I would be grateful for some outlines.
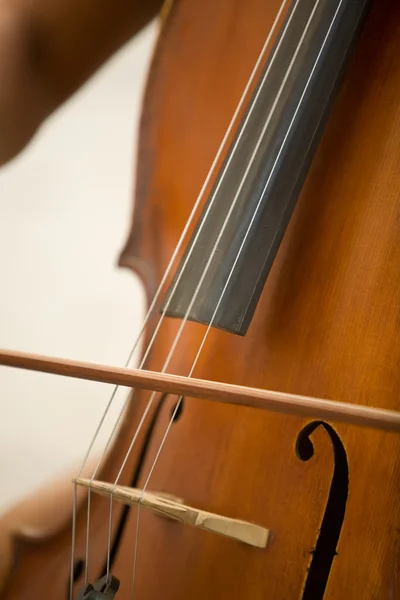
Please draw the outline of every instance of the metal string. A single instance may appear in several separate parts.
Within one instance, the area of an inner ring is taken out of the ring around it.
[[[279,11],[269,35],[266,40],[253,69],[229,125],[205,180],[176,247],[146,315],[141,328],[127,360],[125,366],[128,367],[135,351],[143,335],[146,326],[174,263],[205,192],[220,157],[239,113],[244,104],[246,97],[260,65],[277,24],[288,0],[283,0]],[[73,600],[73,578],[76,538],[77,484],[74,484],[72,532],[71,571],[70,590],[70,600]],[[108,403],[88,448],[77,477],[80,477],[96,440],[112,404],[119,386],[115,386]],[[129,392],[102,456],[94,472],[91,480],[92,482],[105,455],[128,401],[131,396],[131,392]],[[88,492],[88,514],[86,544],[85,577],[85,584],[87,584],[88,568],[90,518],[90,486]],[[234,152],[247,124],[246,119],[223,173],[219,185],[226,173]],[[248,119],[251,113],[258,97],[257,93],[249,112]],[[168,306],[168,302],[161,315],[160,320],[164,317]],[[216,197],[217,188],[210,202],[210,206]]]
[[[188,375],[188,380],[192,376],[209,333],[213,325],[215,318],[225,294],[249,234],[262,202],[264,196],[268,188],[283,149],[299,110],[322,53],[343,1],[339,0],[339,4],[313,67],[291,121],[267,181],[263,189],[255,210],[245,234],[230,272],[210,321]],[[173,412],[159,448],[142,490],[142,494],[144,494],[157,462],[169,430],[174,420],[180,404],[184,396],[180,396],[177,404]],[[317,0],[317,6],[321,0]]]
[[[245,236],[227,282],[225,286],[211,321],[192,367],[189,377],[191,376],[212,325],[216,313],[222,300],[238,259],[252,225],[254,221],[255,215],[254,215]],[[325,46],[326,40],[329,35],[332,26],[340,7],[342,0],[341,0],[332,23],[313,69],[293,118],[290,126],[280,150],[278,157],[279,158],[294,120],[304,97],[305,92],[308,87],[310,81],[313,74],[323,48]],[[183,323],[179,331],[176,339],[167,358],[166,364],[168,363],[176,347],[182,330],[197,294],[205,275],[204,272],[202,279],[196,291],[190,307],[189,307]],[[160,447],[158,451],[154,462],[147,479],[142,494],[147,486],[159,456],[172,423],[171,421],[166,431]],[[317,0],[299,44],[288,70],[290,71],[309,25],[315,12],[320,0]],[[268,185],[277,164],[277,159],[274,165],[273,170],[264,189],[256,210],[257,212],[261,203],[262,198]],[[135,434],[135,437],[129,449],[126,457],[121,468],[116,481],[115,486],[124,467],[137,434]],[[213,252],[207,265],[205,271],[206,272],[213,256],[215,253],[220,237],[219,237],[214,247]],[[289,74],[287,73],[272,110],[274,110],[277,101]],[[110,517],[110,527],[111,525],[112,495],[111,494]],[[227,216],[226,221],[224,224],[223,231],[231,213],[231,210]],[[178,408],[182,398],[180,398],[174,413],[175,414]],[[262,137],[265,131],[266,127],[265,127],[261,136]],[[251,163],[252,161],[255,153],[253,153]],[[245,175],[246,176],[248,172],[248,168]],[[136,547],[137,545],[137,538],[136,540]],[[140,508],[140,502],[139,504],[139,510]],[[108,562],[108,568],[109,566],[109,560]]]
[[[271,172],[263,189],[254,213],[245,234],[231,270],[211,319],[189,373],[188,378],[192,376],[205,343],[212,326],[220,305],[225,294],[248,236],[261,205],[264,196],[268,188],[281,155],[295,120],[302,104],[310,83],[313,77],[321,56],[336,20],[343,2],[343,0],[339,0],[339,3],[307,81],[278,153],[273,165]],[[180,396],[169,422],[143,487],[138,505],[133,575],[132,590],[132,598],[134,598],[134,589],[136,569],[139,531],[141,500],[146,490],[170,430],[176,414],[184,396]],[[301,44],[307,31],[320,1],[321,0],[317,0],[306,26],[299,44]]]
[[[73,598],[74,579],[75,565],[75,559],[74,554],[76,531],[76,522],[77,500],[77,485],[78,484],[74,483],[73,494],[73,508],[72,531],[72,551],[71,555],[70,578],[70,600],[74,599]]]
[[[208,261],[187,309],[160,373],[165,372],[169,365],[188,319],[188,317],[200,290],[203,282],[216,251],[217,246],[228,223],[231,214],[236,204],[240,191],[244,185],[245,179],[254,160],[261,141],[276,105],[275,103],[269,115],[269,121],[264,128],[241,183],[241,186],[236,194]],[[112,528],[113,500],[114,492],[135,443],[157,394],[153,391],[150,397],[121,466],[113,485],[110,495],[109,527],[108,536],[107,565],[107,575],[109,575],[110,569],[111,544]],[[261,92],[264,85],[288,27],[293,14],[293,12],[283,32],[282,37],[274,52],[274,54],[263,78],[262,83],[254,100],[250,111],[243,125],[243,128],[234,148],[236,149],[238,142],[244,131],[251,113],[258,97]],[[184,269],[190,257],[190,252],[189,252],[181,271],[173,287],[169,301],[171,300],[179,283]],[[275,28],[278,22],[286,2],[284,1],[272,27]],[[146,353],[150,350],[153,341],[158,332],[157,327]],[[194,239],[193,248],[200,234],[202,226],[201,225]],[[274,29],[271,29],[270,33],[264,47],[266,47],[273,34]],[[214,193],[213,199],[219,189],[219,185]],[[296,8],[300,1],[296,0]],[[225,172],[229,164],[230,160],[226,165]],[[207,210],[205,216],[207,217],[209,210]]]

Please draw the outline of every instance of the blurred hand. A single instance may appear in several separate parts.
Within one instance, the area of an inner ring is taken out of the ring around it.
[[[0,0],[0,166],[12,159],[26,146],[48,116],[62,104],[115,52],[158,14],[163,0]]]
[[[4,164],[18,154],[28,143],[46,117],[51,111],[54,105],[51,101],[50,94],[46,89],[45,82],[41,81],[39,72],[35,71],[34,59],[30,45],[29,32],[22,19],[16,11],[11,11],[3,6],[0,1],[0,165]]]

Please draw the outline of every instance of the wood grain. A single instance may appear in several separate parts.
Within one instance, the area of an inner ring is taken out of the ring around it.
[[[189,398],[173,423],[150,480],[150,488],[182,498],[191,506],[207,506],[219,514],[239,515],[241,519],[272,527],[266,552],[161,519],[147,511],[141,513],[135,589],[136,598],[175,600],[214,598],[221,600],[400,600],[400,460],[400,436],[342,423],[313,422],[309,418]],[[199,379],[318,398],[334,398],[346,403],[400,411],[400,60],[400,2],[393,0],[375,0],[301,195],[247,335],[242,339],[217,330],[211,331],[193,376]],[[175,0],[165,20],[152,63],[143,104],[133,223],[119,262],[141,276],[150,300],[166,268],[276,14],[281,0]],[[69,572],[71,529],[66,527],[53,537],[36,543],[17,540],[12,570],[1,591],[2,600],[41,600],[50,580],[52,596],[66,599]],[[143,488],[176,405],[176,396],[158,394],[121,476],[121,486]],[[115,504],[112,521],[113,549],[112,573],[122,581],[117,600],[130,600],[137,509]],[[107,483],[114,481],[148,401],[148,392],[137,390],[110,453],[96,478]],[[343,516],[325,590],[318,596],[306,590],[326,527],[328,497],[334,509],[328,525],[329,534],[341,509]],[[106,556],[109,514],[107,502],[93,495],[91,509],[89,580],[102,575]],[[185,329],[169,367],[171,373],[188,373],[204,334],[204,327],[190,323]],[[181,321],[166,318],[144,369],[159,373]],[[86,559],[86,512],[83,506],[77,521],[76,558]],[[76,595],[83,584],[82,573],[75,584]],[[150,338],[155,323],[151,320],[147,334]],[[338,497],[345,499],[345,505],[338,506]]]

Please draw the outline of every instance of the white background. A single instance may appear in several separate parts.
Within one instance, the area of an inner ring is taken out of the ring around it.
[[[118,365],[123,365],[138,329],[144,310],[144,296],[139,280],[130,272],[118,268],[116,263],[130,225],[134,179],[138,122],[146,74],[157,30],[154,23],[124,48],[61,109],[49,120],[25,152],[0,172],[0,347]],[[111,392],[111,386],[16,370],[0,367],[0,479],[1,483],[0,512],[66,469],[79,465]]]

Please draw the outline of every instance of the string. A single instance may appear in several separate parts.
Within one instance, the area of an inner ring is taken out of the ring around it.
[[[72,538],[73,542],[72,545],[73,549],[75,548],[76,526],[76,517],[75,517],[77,509],[77,485],[78,484],[74,483],[73,494],[73,508],[72,531]],[[71,555],[70,578],[70,600],[72,600],[73,596],[74,581],[75,563],[74,551],[72,551]],[[86,581],[85,584],[86,586]]]
[[[165,372],[169,365],[188,319],[191,310],[196,300],[206,275],[217,250],[219,242],[228,223],[248,174],[256,156],[266,130],[272,118],[273,114],[293,65],[295,56],[289,66],[283,82],[279,90],[257,143],[235,196],[213,248],[202,275],[198,283],[190,303],[182,320],[165,362],[160,372]],[[109,576],[110,570],[111,545],[112,527],[113,505],[113,497],[116,487],[139,434],[156,396],[156,392],[152,392],[135,433],[132,439],[119,471],[111,489],[110,496],[109,526],[108,535],[107,564],[107,576]],[[259,89],[257,97],[261,92],[283,40],[300,0],[297,0],[295,6],[285,27],[281,38],[274,52]],[[274,23],[274,28],[278,22],[285,4],[283,3]],[[171,293],[170,299],[171,299],[179,282],[179,277]],[[300,41],[296,53],[296,57],[304,38],[305,32]],[[267,43],[273,34],[274,29],[271,29]],[[182,268],[181,274],[187,263],[187,259]],[[249,117],[248,117],[243,127],[243,131]],[[196,243],[199,233],[199,231],[197,237],[193,242]],[[139,508],[140,506],[141,497],[139,500]]]
[[[319,0],[318,0],[315,6],[311,15],[305,31],[302,37],[297,50],[296,55],[297,55],[298,50],[304,38],[305,33],[307,30],[310,22],[316,9],[318,4],[319,4]],[[184,323],[183,323],[178,334],[176,342],[174,343],[167,360],[167,364],[174,351],[184,325]],[[162,447],[163,443],[162,444],[157,455],[156,460],[146,482],[146,486],[150,478]],[[192,372],[199,356],[202,348],[205,342],[204,338],[203,343],[202,343],[197,356],[195,360],[195,362],[191,371]],[[197,296],[197,294],[201,284],[201,281],[200,284],[197,289],[195,293],[195,295],[190,307],[188,309],[187,313],[189,313],[194,301]],[[219,240],[217,240],[211,258],[206,268],[206,272],[207,270],[212,258],[215,253],[217,244]],[[125,465],[127,458],[126,456],[116,481],[118,481],[120,475]],[[226,285],[217,307],[216,311],[217,311],[220,303],[225,292],[227,285]],[[229,281],[236,264],[238,257],[237,258],[233,267],[229,278],[227,284]],[[254,220],[254,216],[253,218],[246,235],[245,238],[247,238],[248,233]],[[207,330],[205,338],[207,335],[212,325],[212,321]],[[294,57],[290,66],[289,70],[289,72],[294,61],[295,57]],[[280,95],[279,93],[278,97],[272,110],[274,110],[277,101]],[[128,452],[128,453],[127,457],[129,454],[134,441],[133,441]],[[163,441],[164,442],[167,434],[169,430],[169,428],[168,428]],[[281,148],[281,151],[287,138],[287,135]],[[239,255],[243,247],[244,243],[243,242],[240,250]],[[187,314],[185,317],[185,323],[187,319]],[[283,84],[286,82],[287,77],[286,77]],[[229,212],[227,218],[228,219],[230,215],[230,213]],[[260,200],[258,207],[260,205],[261,199]],[[255,154],[256,153],[253,153],[253,158]],[[245,175],[246,176],[248,171],[248,169]],[[112,495],[111,497],[111,503],[112,501]],[[111,522],[111,516],[110,518],[110,524]],[[108,569],[109,567],[109,562],[108,564]],[[263,193],[262,197],[265,194]],[[205,277],[203,276],[202,280]],[[265,130],[266,129],[264,129],[263,134]],[[282,89],[283,86],[280,88]],[[215,311],[214,316],[216,313]],[[288,72],[287,75],[288,77]],[[297,110],[296,113],[297,115]],[[110,507],[111,508],[112,504]]]
[[[265,184],[253,215],[247,229],[232,267],[217,304],[189,373],[188,378],[192,376],[209,333],[212,327],[215,318],[234,272],[244,246],[261,205],[264,196],[268,188],[287,140],[303,101],[318,64],[321,56],[340,10],[343,0],[339,0],[339,3],[325,37],[307,81],[278,153],[266,183]],[[184,397],[180,396],[171,417],[157,452],[154,460],[144,484],[138,504],[135,545],[132,590],[132,600],[134,597],[134,588],[137,565],[137,558],[139,531],[140,513],[141,501],[145,493],[155,468],[177,412]],[[320,1],[321,0],[317,0],[312,11],[301,39],[298,48],[302,43]]]
[[[270,113],[249,163],[225,220],[224,224],[218,236],[188,307],[182,320],[180,326],[171,346],[169,352],[160,372],[165,372],[169,365],[188,319],[191,310],[196,300],[207,272],[215,255],[219,242],[228,223],[233,210],[237,202],[241,190],[245,182],[246,177],[254,161],[259,147],[262,141],[263,136],[275,110],[277,100],[271,109]],[[107,576],[109,576],[110,570],[111,544],[112,530],[113,498],[114,492],[120,478],[136,441],[157,394],[156,392],[152,392],[130,444],[111,490],[110,495],[109,527],[108,534],[107,565]],[[294,13],[293,11],[287,23],[280,41],[275,50],[253,103],[252,107],[243,125],[241,136],[244,131],[258,97],[267,78]],[[285,6],[284,1],[276,18],[266,42],[265,47],[267,46],[272,36]],[[171,300],[179,283],[181,276],[190,256],[189,253],[170,295]],[[201,228],[200,227],[194,240],[192,248],[193,248],[200,234]],[[152,340],[153,342],[158,331],[156,328]],[[278,95],[281,96],[283,85]],[[296,0],[296,8],[300,1]],[[146,353],[150,350],[150,345]]]
[[[215,318],[225,294],[249,234],[273,175],[276,167],[302,103],[322,53],[343,1],[339,0],[339,4],[313,67],[291,121],[277,156],[275,160],[266,184],[265,184],[253,215],[249,224],[230,272],[207,328],[187,378],[191,378],[192,376],[209,333],[213,325]],[[166,438],[168,432],[174,420],[180,404],[184,396],[180,396],[177,404],[173,412],[157,453],[142,490],[142,494],[144,494],[157,462]],[[317,0],[314,10],[317,6],[321,0]]]
[[[170,272],[192,222],[226,144],[238,115],[243,106],[249,90],[265,54],[273,33],[288,0],[283,0],[279,11],[272,28],[270,34],[267,38],[249,78],[244,90],[208,173],[176,247],[146,315],[141,328],[127,359],[125,366],[129,366],[135,351],[142,337],[149,319],[153,311]],[[85,455],[77,477],[80,477],[113,402],[119,386],[115,386],[108,403]],[[71,573],[70,600],[73,600],[73,578],[76,537],[76,518],[77,506],[76,497],[77,491],[75,482],[74,488],[72,532]],[[258,98],[259,92],[254,99],[246,120],[223,172],[219,183],[210,202],[210,209],[213,202],[231,161],[238,144],[244,132],[245,127]],[[85,585],[87,582],[88,572],[90,517],[90,486],[88,492],[88,511],[86,545],[85,574]],[[131,393],[129,392],[116,423],[108,440],[105,449],[92,477],[92,482],[107,451]],[[167,303],[162,312],[160,320],[165,316],[169,303]],[[169,298],[172,299],[173,293]]]
[[[163,373],[168,367],[189,317],[191,311],[199,293],[203,282],[217,250],[218,245],[227,226],[232,213],[235,207],[247,176],[254,161],[266,130],[272,118],[274,110],[281,95],[288,76],[293,65],[295,56],[289,66],[283,82],[278,92],[277,96],[269,113],[249,162],[220,231],[215,242],[204,269],[193,294],[191,300],[181,321],[180,326],[171,346],[168,354],[160,373]],[[132,439],[131,443],[125,456],[113,486],[114,490],[117,484],[131,452],[145,417],[150,409],[153,400],[157,393],[153,391],[138,427]],[[297,54],[306,32],[305,30],[296,50]],[[277,53],[279,49],[280,43],[274,52]],[[286,28],[291,24],[289,18]],[[321,0],[317,0],[315,9]],[[296,0],[296,6],[299,4],[300,0]],[[209,325],[206,332],[208,332],[211,326]],[[280,42],[282,42],[283,36]]]

